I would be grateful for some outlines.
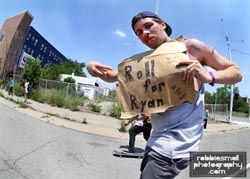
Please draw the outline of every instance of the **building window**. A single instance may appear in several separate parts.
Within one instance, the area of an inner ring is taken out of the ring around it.
[[[44,47],[44,44],[42,44],[40,50],[42,51]]]
[[[0,37],[0,42],[2,42],[4,37],[6,33],[6,31],[3,31],[3,32]]]
[[[28,46],[27,53],[29,53],[30,55],[31,50],[30,46],[29,48]]]
[[[28,42],[31,37],[31,33],[29,33],[27,37],[27,40]]]
[[[37,38],[34,43],[34,46],[36,46],[38,42]]]
[[[0,38],[0,43],[3,39],[4,35],[1,35]]]

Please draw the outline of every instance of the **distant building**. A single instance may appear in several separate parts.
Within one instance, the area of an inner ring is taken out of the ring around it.
[[[95,100],[96,99],[101,98],[104,96],[104,92],[105,88],[102,87],[100,82],[96,79],[83,77],[78,76],[74,76],[74,74],[70,75],[66,74],[62,74],[60,75],[60,79],[62,82],[65,78],[69,78],[70,77],[75,80],[76,89],[76,93],[79,95],[82,95],[86,97],[91,100]]]
[[[109,96],[110,92],[110,89],[106,87],[107,88],[104,88],[103,96],[104,95],[105,96]]]
[[[33,17],[27,10],[21,13],[13,16],[6,19],[0,31],[0,78],[6,78],[9,74],[19,73],[24,66],[28,59],[33,58],[37,58],[41,60],[41,65],[50,64],[52,65],[67,61],[67,58],[62,54],[54,47],[41,35],[36,31],[34,27],[30,26],[33,19]]]

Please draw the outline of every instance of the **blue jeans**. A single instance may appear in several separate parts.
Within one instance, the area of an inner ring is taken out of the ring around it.
[[[141,175],[140,179],[172,179],[178,175],[182,170],[186,168],[189,164],[190,163],[189,158],[185,158],[173,159],[163,156],[157,153],[153,150],[150,147],[146,146],[145,152],[141,165]]]

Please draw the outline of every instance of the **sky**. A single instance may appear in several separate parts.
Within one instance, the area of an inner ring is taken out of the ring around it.
[[[244,97],[246,96],[250,97],[250,0],[176,0],[172,1],[168,0],[34,0],[9,0],[1,2],[0,11],[0,26],[2,26],[5,20],[10,17],[26,10],[30,12],[34,18],[31,25],[66,57],[79,62],[98,61],[110,66],[115,70],[117,70],[118,65],[122,60],[139,53],[150,50],[141,43],[135,35],[131,27],[131,20],[133,16],[142,11],[150,11],[155,12],[171,26],[173,32],[170,38],[174,38],[182,35],[186,38],[195,38],[212,46],[225,57],[229,58],[229,53],[228,46],[231,50],[231,60],[239,66],[243,75],[242,81],[234,85],[239,88],[240,96]],[[206,91],[213,92],[218,88],[224,86],[216,84],[213,88],[205,84]],[[112,88],[116,85],[102,82],[102,85]],[[229,46],[227,44],[225,36],[229,37]],[[90,77],[85,68],[84,70],[87,76]]]

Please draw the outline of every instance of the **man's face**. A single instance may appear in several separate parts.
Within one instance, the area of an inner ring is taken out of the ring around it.
[[[155,21],[151,18],[145,18],[140,20],[135,24],[134,29],[135,33],[144,44],[153,49],[157,48],[159,46],[164,42],[166,42],[168,37],[165,31],[166,26],[164,22],[161,22],[159,23]]]

